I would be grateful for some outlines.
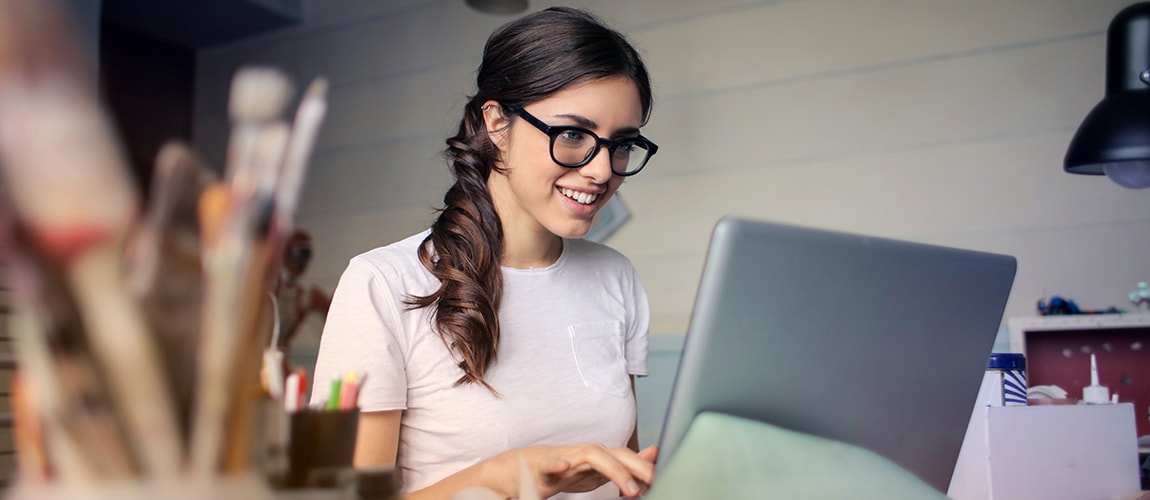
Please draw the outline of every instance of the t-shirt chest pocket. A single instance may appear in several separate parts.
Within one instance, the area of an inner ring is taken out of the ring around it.
[[[574,324],[568,326],[575,360],[582,382],[587,388],[615,396],[623,397],[629,394],[630,383],[626,371],[626,362],[624,352],[624,340],[623,323],[616,321]]]

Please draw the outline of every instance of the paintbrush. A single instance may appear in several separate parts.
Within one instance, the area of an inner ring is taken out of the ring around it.
[[[103,478],[95,468],[88,449],[79,442],[80,434],[69,431],[66,426],[62,389],[56,376],[56,364],[46,347],[34,337],[42,334],[41,325],[31,313],[21,310],[12,313],[9,326],[18,340],[15,351],[22,368],[17,371],[21,396],[17,397],[17,390],[13,387],[14,438],[21,481],[32,483],[46,482],[50,478],[60,481],[82,484],[92,484]],[[23,307],[27,305],[17,302],[16,306]]]
[[[267,239],[268,272],[273,273],[278,272],[278,257],[282,254],[287,235],[291,233],[295,209],[310,156],[327,107],[326,99],[327,83],[324,78],[317,78],[307,88],[296,111],[288,145],[274,187],[273,217]],[[263,353],[261,376],[264,387],[271,398],[279,400],[284,398],[284,354],[280,347],[282,334],[277,301],[274,293],[269,293],[272,319],[272,333],[270,341]]]
[[[77,415],[69,415],[74,402],[86,399],[83,395],[70,392],[61,382],[59,366],[67,364],[58,353],[54,353],[51,344],[59,346],[60,342],[52,342],[53,334],[45,307],[37,307],[41,302],[29,293],[32,280],[26,263],[9,255],[5,258],[8,263],[8,279],[13,287],[13,313],[10,319],[10,327],[16,341],[14,347],[19,363],[18,373],[23,393],[35,398],[17,397],[14,387],[12,404],[14,415],[20,419],[14,430],[22,478],[40,478],[46,481],[50,473],[60,480],[79,483],[91,483],[104,477],[83,441],[85,435],[69,427],[80,417],[100,418],[88,412]],[[41,462],[39,455],[51,459],[53,467]],[[37,427],[43,428],[43,434],[28,435]],[[100,415],[114,421],[115,416]],[[74,360],[78,357],[74,354],[70,358]]]
[[[253,202],[256,217],[252,235],[253,248],[243,295],[240,322],[244,335],[241,339],[239,357],[232,385],[237,389],[232,396],[222,468],[227,473],[238,473],[248,470],[252,453],[254,413],[256,402],[266,397],[259,379],[262,357],[263,332],[267,332],[271,309],[267,300],[273,268],[271,264],[279,261],[272,258],[273,244],[269,243],[272,222],[274,187],[290,134],[284,123],[264,131],[257,143],[257,154],[253,158],[253,163],[260,174]]]
[[[276,251],[282,251],[283,239],[292,232],[295,213],[310,157],[322,122],[326,114],[328,85],[326,79],[316,78],[307,88],[295,115],[289,147],[285,159],[275,197],[275,212],[276,230],[279,236]]]
[[[296,204],[314,143],[326,111],[327,80],[320,78],[308,86],[297,110],[289,136],[279,134],[280,130],[288,133],[288,128],[268,127],[261,133],[256,150],[263,152],[252,157],[256,181],[253,199],[261,215],[266,214],[267,218],[259,217],[255,233],[258,250],[255,255],[258,260],[251,264],[251,281],[266,288],[249,288],[245,302],[250,305],[243,310],[250,313],[242,322],[249,336],[241,354],[243,360],[259,359],[260,333],[266,331],[267,315],[275,311],[260,300],[259,293],[267,293],[273,274],[277,270],[286,236],[291,230]],[[270,394],[263,393],[259,367],[253,363],[240,365],[234,385],[241,389],[233,394],[232,409],[229,419],[228,444],[223,460],[224,471],[232,473],[247,470],[251,452],[247,446],[252,440],[252,426],[256,401],[268,395],[277,398],[282,397],[283,373],[283,354],[279,349],[279,341],[273,334],[268,348],[263,351],[263,370],[272,379],[267,384]]]
[[[37,400],[34,392],[25,376],[20,370],[15,370],[10,379],[10,400],[12,419],[12,436],[16,457],[17,481],[26,484],[42,484],[48,480],[49,464],[44,445],[44,426],[37,407]],[[11,323],[17,322],[10,318]]]
[[[288,145],[274,190],[274,215],[268,236],[268,250],[269,264],[279,262],[288,234],[292,232],[295,210],[311,153],[321,124],[326,113],[327,80],[317,77],[307,88],[296,111]],[[274,293],[270,293],[273,323],[271,340],[264,351],[262,372],[269,395],[275,399],[282,399],[284,395],[284,373],[283,362],[284,354],[280,347],[282,334],[277,301]],[[278,265],[271,265],[268,270],[273,273],[278,271]]]
[[[252,346],[258,346],[256,334],[267,288],[267,257],[264,242],[271,213],[272,188],[288,139],[288,128],[279,119],[291,87],[287,77],[277,71],[266,69],[241,69],[234,78],[229,109],[233,122],[228,154],[228,184],[210,187],[201,199],[200,216],[204,245],[205,290],[190,461],[190,469],[195,474],[213,474],[219,471],[225,440],[236,412],[245,413],[242,407],[249,398],[248,373],[258,382],[259,355],[249,356]],[[230,445],[246,449],[246,442],[236,441],[235,431],[231,431]]]
[[[217,176],[188,145],[180,141],[172,140],[163,144],[157,153],[150,186],[149,203],[142,222],[134,231],[127,252],[128,281],[134,293],[143,298],[155,293],[171,277],[166,275],[174,264],[164,259],[175,257],[181,263],[190,256],[196,261],[195,274],[201,274],[199,267],[200,240],[199,235],[198,205],[200,194],[210,185],[217,181]],[[196,306],[183,309],[197,310]]]
[[[203,269],[200,259],[200,244],[198,203],[201,193],[218,178],[190,147],[179,141],[169,141],[162,146],[157,154],[151,184],[148,208],[141,223],[137,226],[126,249],[125,265],[133,294],[142,307],[149,328],[157,340],[169,376],[169,384],[184,447],[189,440],[192,399],[195,381],[196,359],[193,355],[198,346],[201,303],[203,295]]]
[[[290,129],[278,121],[265,125],[257,131],[250,124],[271,109],[270,102],[282,102],[265,96],[263,104],[249,103],[231,108],[235,116],[248,116],[241,133],[233,134],[240,145],[252,147],[253,154],[233,154],[234,160],[249,159],[248,165],[232,168],[232,193],[246,193],[250,187],[252,193],[246,213],[254,215],[252,261],[248,263],[248,286],[241,302],[245,304],[240,322],[246,337],[241,345],[232,387],[239,388],[232,394],[222,466],[224,472],[235,473],[247,470],[251,456],[252,429],[255,402],[267,395],[261,385],[259,364],[261,339],[271,310],[260,296],[266,294],[287,234],[292,226],[295,205],[318,130],[326,111],[326,81],[318,78],[307,89],[295,116],[294,126]],[[268,383],[272,397],[282,394],[282,355],[273,336],[271,347],[263,351],[264,370],[275,380]],[[238,102],[258,95],[250,90],[259,82],[266,85],[270,82],[269,74],[265,72],[258,79],[250,77],[248,85],[233,84],[233,91]],[[236,82],[243,81],[238,74]]]
[[[249,197],[259,183],[266,181],[265,171],[256,166],[254,157],[259,149],[257,143],[272,123],[282,123],[283,113],[293,92],[291,80],[281,71],[267,67],[243,67],[238,70],[232,81],[229,97],[228,108],[231,125],[227,154],[225,178],[235,193]]]
[[[124,421],[131,445],[144,472],[155,477],[171,477],[179,471],[180,447],[164,379],[151,337],[121,275],[120,250],[137,211],[137,199],[129,181],[122,154],[96,96],[95,80],[76,52],[64,24],[48,2],[26,0],[10,0],[0,3],[0,81],[0,162],[6,175],[5,183],[18,216],[26,226],[33,244],[61,274],[75,302],[99,371],[106,375],[107,389]]]
[[[19,384],[13,383],[13,413],[21,420],[13,431],[19,446],[21,478],[47,478],[48,471],[45,450],[50,449],[57,477],[66,481],[89,482],[99,479],[125,479],[135,474],[137,469],[130,455],[109,394],[102,385],[103,375],[93,361],[75,303],[59,270],[35,251],[22,227],[7,217],[8,211],[0,209],[0,237],[8,243],[0,248],[12,294],[13,315],[10,325],[16,341],[14,348],[19,361]],[[17,399],[17,387],[23,395]]]
[[[120,250],[134,214],[131,195],[120,182],[127,183],[116,167],[121,166],[97,110],[75,102],[75,93],[29,92],[24,102],[29,108],[15,110],[6,105],[0,115],[0,129],[15,125],[7,120],[23,116],[22,124],[29,132],[23,141],[7,141],[14,138],[0,130],[0,148],[5,150],[3,162],[15,205],[29,227],[36,248],[50,259],[50,265],[60,268],[70,291],[75,298],[92,350],[109,381],[108,387],[133,434],[132,441],[145,470],[160,477],[177,473],[180,453],[165,382],[149,332],[121,274]]]
[[[191,474],[209,476],[217,473],[224,422],[230,397],[227,385],[230,381],[231,367],[234,363],[232,343],[240,334],[237,319],[239,313],[235,302],[240,284],[233,281],[244,263],[244,249],[235,247],[243,243],[225,239],[223,235],[225,224],[236,222],[228,220],[231,200],[229,189],[224,183],[209,186],[202,194],[199,205],[201,232],[203,243],[204,294],[201,315],[195,391],[188,466]]]

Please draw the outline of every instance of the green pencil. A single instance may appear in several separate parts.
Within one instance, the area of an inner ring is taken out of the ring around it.
[[[341,388],[341,378],[337,377],[332,380],[330,394],[325,406],[325,410],[336,410],[339,408],[339,404]]]

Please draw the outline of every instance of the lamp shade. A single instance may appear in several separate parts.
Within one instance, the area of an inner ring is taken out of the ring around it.
[[[465,0],[466,4],[474,9],[484,13],[499,14],[511,14],[521,12],[527,9],[528,5],[528,0]]]
[[[1064,170],[1070,173],[1092,175],[1106,175],[1121,185],[1132,188],[1150,188],[1150,2],[1142,2],[1128,7],[1119,12],[1111,22],[1107,35],[1106,95],[1086,117],[1071,140],[1064,161]]]

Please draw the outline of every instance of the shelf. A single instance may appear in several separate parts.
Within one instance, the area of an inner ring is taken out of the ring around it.
[[[1010,335],[1011,351],[1026,354],[1028,386],[1055,385],[1067,391],[1070,398],[1080,399],[1084,387],[1090,384],[1091,356],[1096,357],[1100,384],[1108,387],[1111,394],[1117,394],[1120,402],[1134,403],[1138,436],[1150,435],[1150,330],[1150,314],[1110,314],[1106,315],[1071,315],[1010,318],[1007,322]]]

